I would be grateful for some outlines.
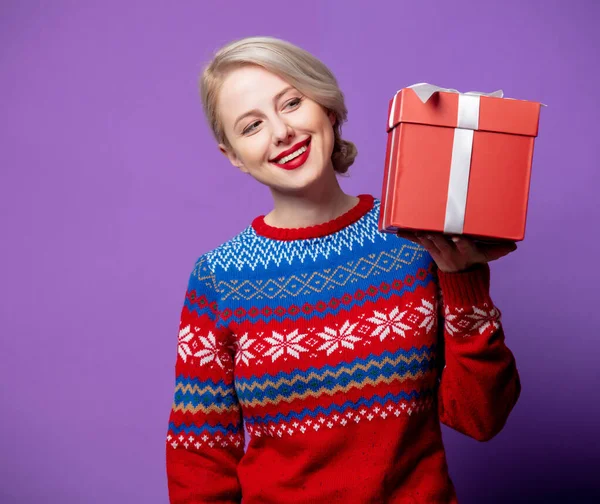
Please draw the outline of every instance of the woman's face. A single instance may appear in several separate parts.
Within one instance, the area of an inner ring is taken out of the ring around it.
[[[333,125],[336,117],[327,113],[323,107],[303,95],[281,78],[258,66],[245,66],[231,71],[224,80],[217,102],[217,110],[230,146],[220,144],[220,148],[228,157],[232,164],[262,183],[279,192],[294,192],[307,188],[321,179],[329,171],[333,171],[331,160],[334,141]]]

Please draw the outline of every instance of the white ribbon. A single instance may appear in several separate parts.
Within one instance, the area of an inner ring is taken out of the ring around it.
[[[464,225],[468,188],[474,131],[470,129],[456,128],[454,134],[448,191],[445,216],[444,231],[446,233],[462,234]]]
[[[434,93],[440,92],[458,93],[458,106],[457,123],[454,134],[444,228],[444,233],[463,234],[472,152],[474,131],[478,129],[479,123],[480,96],[503,97],[503,90],[498,90],[491,93],[484,93],[471,91],[466,93],[461,93],[457,90],[444,88],[425,83],[420,83],[408,87],[414,91],[422,102],[426,103]],[[396,104],[396,99],[400,91],[398,91],[393,99],[389,120],[389,129],[393,128]],[[392,141],[392,153],[395,142]]]
[[[437,92],[442,92],[455,93],[461,95],[484,96],[503,98],[503,90],[498,90],[491,93],[486,93],[475,91],[470,91],[465,93],[461,93],[455,89],[445,88],[426,83],[419,83],[407,87],[414,91],[423,103],[425,103],[429,100],[431,96]]]

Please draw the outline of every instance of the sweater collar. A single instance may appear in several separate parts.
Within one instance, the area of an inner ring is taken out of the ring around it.
[[[299,240],[323,237],[337,232],[358,221],[372,209],[374,205],[374,196],[367,194],[362,194],[358,196],[359,202],[352,208],[343,214],[332,220],[319,224],[311,226],[298,228],[281,228],[271,226],[264,221],[264,214],[253,219],[252,226],[257,235],[277,240],[286,241]]]

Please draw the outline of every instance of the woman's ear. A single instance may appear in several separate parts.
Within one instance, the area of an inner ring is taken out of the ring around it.
[[[225,155],[233,166],[239,169],[244,173],[248,173],[247,169],[232,149],[228,147],[223,144],[218,145],[220,152]]]
[[[336,116],[334,112],[330,111],[328,111],[328,116],[333,127],[334,125],[335,127],[336,120]]]

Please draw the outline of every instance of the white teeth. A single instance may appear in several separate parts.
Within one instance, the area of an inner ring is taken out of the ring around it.
[[[294,159],[303,153],[307,151],[307,146],[302,146],[301,148],[289,155],[288,155],[276,162],[279,164],[284,164]]]

